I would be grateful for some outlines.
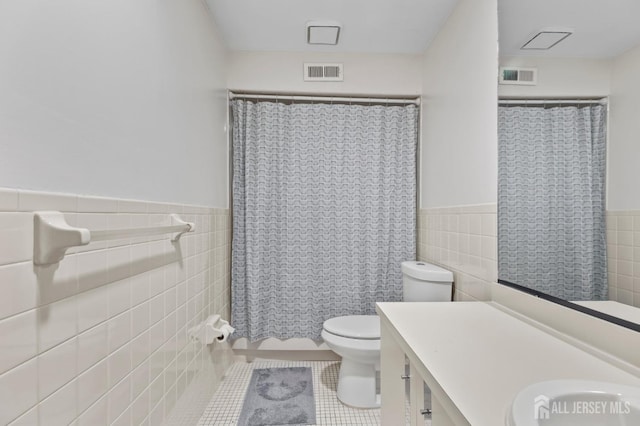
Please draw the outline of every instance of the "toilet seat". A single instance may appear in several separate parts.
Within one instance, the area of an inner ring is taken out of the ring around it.
[[[332,318],[324,322],[323,329],[327,332],[337,336],[350,339],[367,340],[380,340],[380,323],[378,315],[352,315]]]

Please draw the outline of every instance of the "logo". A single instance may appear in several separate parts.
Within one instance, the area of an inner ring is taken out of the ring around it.
[[[628,401],[623,401],[616,399],[604,399],[595,395],[587,396],[583,399],[579,400],[570,399],[566,400],[562,399],[551,399],[545,395],[538,395],[534,400],[533,406],[534,410],[533,416],[535,420],[549,420],[551,416],[576,415],[590,416],[590,418],[599,417],[605,420],[611,415],[624,416],[631,414],[631,403]]]
[[[538,420],[545,419],[549,419],[550,413],[549,405],[549,401],[550,401],[548,397],[544,395],[538,395],[534,400],[534,419]]]

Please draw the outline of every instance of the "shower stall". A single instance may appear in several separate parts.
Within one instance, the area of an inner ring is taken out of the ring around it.
[[[269,338],[286,339],[301,338],[318,340],[324,320],[335,316],[359,314],[374,314],[375,301],[400,301],[402,296],[400,262],[416,256],[416,164],[419,112],[416,100],[245,95],[233,95],[231,100],[233,158],[232,321],[239,335],[253,342]]]

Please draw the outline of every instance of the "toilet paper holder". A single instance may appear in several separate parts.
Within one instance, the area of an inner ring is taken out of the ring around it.
[[[210,316],[204,321],[189,329],[188,333],[191,339],[206,345],[212,344],[214,341],[225,342],[228,338],[235,330],[233,327],[231,327],[228,321],[221,319],[221,315],[215,314]]]

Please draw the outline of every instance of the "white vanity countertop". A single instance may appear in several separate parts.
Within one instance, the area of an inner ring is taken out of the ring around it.
[[[640,386],[640,378],[610,364],[501,310],[493,302],[442,302],[414,303],[404,302],[400,303],[377,303],[377,310],[383,324],[389,325],[404,341],[406,354],[412,357],[414,353],[419,362],[426,368],[469,423],[474,426],[493,426],[504,425],[513,399],[520,390],[532,383],[556,379],[588,379]]]

